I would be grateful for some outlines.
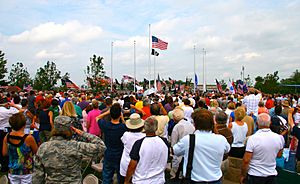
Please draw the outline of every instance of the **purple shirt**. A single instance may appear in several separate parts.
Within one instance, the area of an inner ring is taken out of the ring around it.
[[[88,102],[84,100],[84,101],[78,103],[77,105],[83,110],[89,105],[89,102]]]

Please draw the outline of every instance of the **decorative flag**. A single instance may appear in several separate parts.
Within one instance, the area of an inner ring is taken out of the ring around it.
[[[198,79],[196,73],[195,75],[195,85],[197,88],[198,84]]]
[[[23,89],[28,91],[28,92],[32,90],[33,89],[31,85],[30,84],[26,85],[26,83],[23,88]]]
[[[157,91],[161,91],[162,86],[161,83],[159,74],[158,74],[157,87]]]
[[[237,92],[236,89],[236,87],[234,81],[232,81],[232,85],[235,93],[234,94]]]
[[[239,94],[243,94],[248,92],[248,88],[246,84],[247,83],[245,83],[241,80],[237,80],[237,90]]]
[[[65,83],[67,88],[80,89],[75,83],[68,79],[65,79]]]
[[[151,55],[158,56],[159,56],[159,53],[154,49],[152,49]]]
[[[215,79],[216,81],[217,88],[219,92],[219,93],[223,93],[222,87],[220,83],[216,80],[218,79]]]
[[[154,36],[152,36],[152,48],[157,48],[161,50],[167,50],[168,43],[163,41],[160,39]]]
[[[227,87],[229,90],[231,94],[235,94],[235,91],[233,87],[231,82],[229,80],[227,86]]]
[[[118,85],[120,85],[119,81],[116,79],[115,78],[115,83]]]
[[[125,82],[133,82],[134,80],[134,78],[128,75],[123,75],[123,79],[121,79]]]

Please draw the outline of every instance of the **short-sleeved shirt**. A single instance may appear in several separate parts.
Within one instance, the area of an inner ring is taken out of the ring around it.
[[[222,176],[221,165],[223,158],[223,154],[230,152],[230,146],[225,137],[224,136],[215,134],[210,131],[210,132],[196,130],[194,134],[195,134],[195,145],[193,161],[193,167],[191,175],[191,179],[194,181],[198,181],[207,182],[219,180]],[[184,156],[183,175],[186,176],[186,170],[190,143],[189,140],[189,135],[185,135],[177,144],[175,144],[173,148],[174,152],[174,155],[179,156]]]
[[[96,121],[96,117],[101,114],[101,110],[97,109],[95,109],[91,110],[88,114],[87,118],[87,122],[91,123],[90,124],[89,130],[87,131],[91,134],[96,135],[98,136],[101,135],[101,131]]]
[[[164,171],[166,167],[168,158],[168,144],[166,139],[156,136],[148,136],[135,142],[129,155],[131,159],[138,162],[135,172],[132,179],[132,182],[138,184],[150,183],[161,184],[165,183]]]
[[[124,146],[121,140],[121,138],[123,135],[127,130],[127,129],[126,125],[121,123],[117,124],[114,124],[110,122],[108,122],[104,120],[99,120],[98,123],[99,126],[103,132],[105,137],[104,141],[107,148],[105,151],[104,155],[104,159],[111,162],[120,162]]]
[[[120,166],[120,173],[122,176],[126,176],[126,174],[129,162],[130,162],[130,159],[129,154],[131,150],[134,143],[138,140],[144,137],[145,137],[145,133],[139,132],[125,132],[121,138],[121,142],[122,141],[124,145],[124,149],[122,155]]]
[[[277,175],[276,166],[276,158],[278,153],[284,146],[284,137],[273,132],[269,129],[259,129],[254,135],[250,136],[247,142],[246,148],[246,152],[250,152],[253,153],[249,166],[248,174],[254,176],[264,177]]]

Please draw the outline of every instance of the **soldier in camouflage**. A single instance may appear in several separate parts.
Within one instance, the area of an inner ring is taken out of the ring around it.
[[[57,183],[64,184],[77,184],[81,183],[82,178],[81,171],[81,161],[84,156],[91,157],[98,155],[102,155],[106,148],[102,140],[98,137],[87,133],[73,127],[71,127],[71,119],[66,116],[57,116],[54,121],[54,128],[52,131],[52,137],[49,141],[42,144],[38,150],[34,163],[33,184],[52,184]],[[83,142],[78,142],[71,139],[72,135],[72,131],[83,137],[87,139],[89,143]]]

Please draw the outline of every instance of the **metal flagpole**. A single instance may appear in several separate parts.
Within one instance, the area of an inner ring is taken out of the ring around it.
[[[196,64],[195,51],[195,44],[194,46],[194,94],[196,91]]]
[[[156,58],[154,54],[154,84],[155,90],[157,90],[156,79],[156,61],[155,60]]]
[[[203,92],[205,92],[205,76],[204,71],[205,73],[204,64],[204,55],[205,51],[203,47]]]
[[[113,42],[111,42],[111,91],[113,91]]]
[[[134,92],[136,92],[136,42],[134,39]]]
[[[204,56],[204,84],[205,88],[204,88],[206,93],[207,90],[206,87],[206,72],[207,74],[206,69],[206,55],[207,51],[205,49]]]
[[[149,81],[149,90],[151,87],[151,81],[150,83],[151,79],[151,24],[149,24],[149,51],[148,55],[149,53],[148,63],[148,67]]]

